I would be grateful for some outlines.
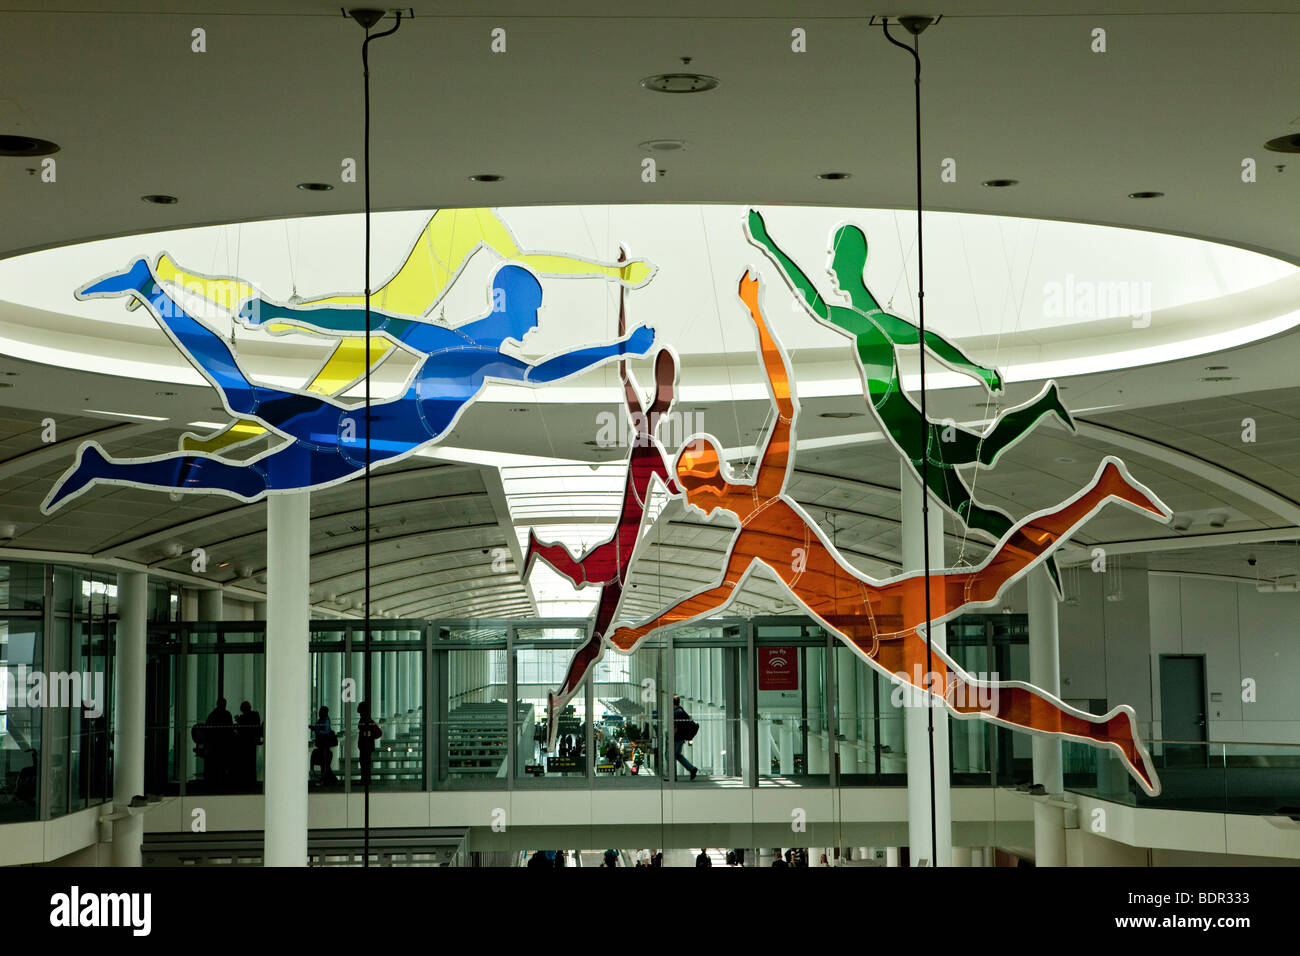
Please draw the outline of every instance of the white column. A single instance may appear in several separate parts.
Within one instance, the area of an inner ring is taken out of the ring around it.
[[[267,601],[251,601],[250,606],[251,620],[266,620],[267,614]]]
[[[1040,566],[1027,575],[1030,673],[1030,684],[1058,696],[1060,682],[1058,604],[1057,596],[1047,572]],[[1035,846],[1035,862],[1037,866],[1066,866],[1066,841],[1063,807],[1041,800],[1035,803],[1034,820]],[[1032,738],[1033,758],[1033,781],[1042,784],[1049,795],[1063,794],[1062,755],[1061,740],[1035,733]]]
[[[113,802],[117,810],[123,810],[134,796],[144,794],[145,762],[145,721],[147,573],[124,570],[118,574],[118,620],[115,655],[114,758]],[[110,864],[116,867],[138,867],[142,865],[141,849],[143,830],[143,817],[136,816],[114,821]]]
[[[891,867],[896,868],[900,866],[900,849],[897,847],[886,847],[886,867]]]
[[[955,867],[970,867],[973,865],[971,848],[965,847],[953,847],[952,852],[952,865]]]
[[[840,772],[844,774],[855,774],[860,771],[861,747],[862,743],[858,713],[858,660],[851,652],[837,648],[833,651],[835,658],[838,733],[845,737],[839,748],[840,758]]]
[[[264,864],[268,866],[307,866],[307,853],[309,752],[305,741],[310,723],[308,625],[310,494],[305,491],[267,496],[267,634],[266,647],[267,693],[265,744],[265,841]]]
[[[197,615],[199,621],[224,621],[224,608],[223,593],[220,588],[198,591]]]
[[[383,681],[381,690],[389,719],[395,721],[400,717],[397,689],[398,682],[397,671],[397,657],[395,653],[389,652],[381,656],[384,666]],[[373,698],[367,688],[367,695],[373,702]],[[372,716],[379,716],[372,708]]]
[[[781,775],[791,775],[794,770],[794,757],[793,728],[794,716],[790,714],[785,714],[778,729],[778,735],[780,770]]]
[[[929,695],[905,693],[903,699],[919,705],[905,707],[909,820],[909,855],[912,867],[926,859],[931,867],[952,865],[949,735],[949,718],[943,706],[929,707]],[[923,494],[920,482],[907,463],[900,463],[902,564],[905,571],[918,571],[923,568],[927,545],[924,539],[922,513]],[[942,507],[930,500],[928,553],[932,574],[945,568],[943,531],[944,515]],[[929,713],[933,710],[934,798],[935,840],[932,845]],[[942,624],[931,627],[932,644],[937,650],[945,647],[946,629]],[[946,672],[946,665],[936,656],[934,663],[935,672]],[[940,609],[936,607],[931,610],[937,617]]]

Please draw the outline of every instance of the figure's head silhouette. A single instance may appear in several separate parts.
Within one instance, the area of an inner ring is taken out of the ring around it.
[[[539,281],[529,270],[516,265],[503,265],[495,272],[490,285],[489,314],[475,324],[475,339],[483,344],[498,347],[507,340],[521,342],[538,324],[538,311],[542,302],[542,289]]]
[[[867,239],[862,230],[856,226],[846,225],[841,227],[835,232],[832,246],[830,267],[833,287],[848,294],[854,299],[856,293],[866,289],[863,275],[868,251]]]
[[[697,437],[683,446],[677,458],[676,467],[677,484],[685,492],[689,503],[708,514],[723,504],[723,499],[729,489],[729,484],[722,472],[722,454],[710,438]]]

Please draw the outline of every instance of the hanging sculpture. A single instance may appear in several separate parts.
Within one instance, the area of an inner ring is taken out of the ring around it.
[[[776,413],[751,480],[740,482],[729,472],[716,438],[701,435],[682,448],[675,463],[676,479],[688,505],[708,516],[720,511],[739,523],[717,583],[681,600],[644,623],[619,626],[609,638],[614,647],[629,653],[652,631],[709,617],[730,605],[751,573],[761,566],[769,569],[808,613],[880,673],[934,694],[957,717],[980,718],[1012,728],[1076,739],[1116,751],[1147,794],[1158,793],[1159,784],[1150,756],[1140,739],[1134,709],[1123,704],[1100,716],[1081,712],[1041,689],[1016,681],[982,682],[968,674],[939,648],[933,650],[946,673],[926,675],[926,577],[914,572],[878,581],[853,568],[786,489],[792,467],[798,404],[785,352],[769,330],[758,301],[759,283],[746,271],[738,291],[754,323],[768,388]],[[977,567],[938,571],[928,579],[934,625],[970,609],[995,603],[1008,586],[1045,561],[1072,534],[1107,503],[1114,502],[1166,522],[1172,514],[1154,495],[1130,477],[1122,462],[1108,456],[1086,488],[1053,509],[1034,514],[1012,525],[1000,538],[995,550]],[[987,690],[996,690],[996,706],[990,706]]]
[[[884,311],[867,288],[864,277],[868,249],[866,237],[858,226],[842,225],[832,232],[829,271],[833,290],[847,294],[850,306],[831,304],[793,260],[771,239],[760,212],[749,210],[746,234],[777,266],[794,295],[818,321],[854,337],[857,361],[868,403],[883,432],[920,480],[922,458],[928,459],[929,490],[945,508],[968,527],[998,541],[1012,528],[1012,519],[1005,511],[979,503],[956,467],[970,465],[992,468],[1001,454],[1028,433],[1044,415],[1053,414],[1073,432],[1074,422],[1060,399],[1056,382],[1048,381],[1038,396],[1019,406],[1001,411],[984,434],[957,425],[923,420],[922,411],[902,388],[897,349],[921,345],[919,331],[912,323]],[[1002,393],[1003,383],[997,369],[979,365],[943,337],[927,329],[923,347],[950,368],[977,379],[994,395]],[[1059,594],[1059,574],[1050,555],[1044,564]]]
[[[334,337],[381,334],[417,356],[417,365],[401,395],[372,403],[367,414],[335,398],[308,391],[261,386],[247,376],[228,342],[184,308],[144,259],[137,259],[125,270],[87,285],[77,293],[80,298],[128,295],[143,303],[191,362],[218,391],[229,414],[272,431],[285,441],[242,463],[203,452],[178,453],[139,459],[112,460],[95,441],[81,445],[76,463],[53,488],[41,507],[46,514],[98,482],[183,491],[218,492],[251,502],[270,492],[323,487],[347,480],[365,470],[368,438],[371,464],[401,459],[444,436],[490,380],[535,386],[566,378],[618,357],[645,354],[653,346],[654,331],[642,325],[621,341],[570,350],[530,364],[502,352],[504,343],[521,340],[537,326],[543,288],[528,268],[513,264],[500,265],[491,277],[486,314],[454,328],[372,309],[371,329],[365,329],[365,307],[351,306],[292,310],[295,323]],[[241,308],[241,318],[254,328],[266,319],[252,300]]]
[[[545,562],[577,588],[600,586],[600,595],[588,637],[573,655],[557,690],[548,692],[547,750],[554,749],[561,710],[582,685],[583,680],[604,654],[605,639],[618,607],[649,504],[652,479],[657,477],[666,488],[669,482],[665,451],[656,434],[657,425],[670,413],[675,391],[677,358],[671,347],[662,348],[656,355],[654,369],[656,384],[647,408],[625,361],[620,361],[620,375],[630,426],[630,449],[619,516],[611,536],[577,558],[561,543],[542,543],[531,529],[524,567],[525,579],[531,572],[535,557]],[[626,322],[625,293],[620,295],[619,334],[623,334]]]

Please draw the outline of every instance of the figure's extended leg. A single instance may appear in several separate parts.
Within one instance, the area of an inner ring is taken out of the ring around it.
[[[558,733],[558,720],[561,709],[579,688],[586,676],[602,656],[604,649],[602,635],[596,632],[574,653],[558,690],[548,692],[548,720],[547,751],[553,750]]]
[[[574,558],[565,546],[559,543],[547,544],[541,542],[537,537],[535,529],[531,529],[528,548],[524,564],[525,569],[530,567],[534,556],[539,557],[576,587],[581,587],[585,584],[606,584],[617,576],[616,548],[616,538],[595,547],[579,558]]]
[[[1042,555],[1050,554],[1086,520],[1092,512],[1108,501],[1120,501],[1163,521],[1169,521],[1172,513],[1146,489],[1128,476],[1116,459],[1107,457],[1096,477],[1082,494],[1054,511],[1022,522],[983,566],[970,573],[960,572],[944,576],[944,600],[945,613],[968,603],[994,601],[1006,583]]]
[[[182,349],[223,394],[229,406],[235,413],[253,415],[273,425],[280,425],[280,420],[319,408],[322,403],[320,399],[256,385],[246,377],[226,341],[206,325],[185,311],[183,307],[167,293],[155,278],[145,259],[137,259],[127,270],[90,284],[78,292],[79,298],[131,295],[143,301],[158,322],[166,328]]]
[[[75,465],[52,490],[41,509],[49,514],[65,501],[97,482],[107,482],[151,489],[186,489],[223,492],[247,501],[257,500],[270,490],[290,490],[331,482],[358,471],[357,466],[338,454],[321,453],[294,440],[271,454],[245,464],[232,463],[201,455],[174,454],[151,459],[118,461],[108,458],[94,442],[83,445]]]
[[[1040,394],[1025,404],[1008,409],[1000,413],[987,433],[982,434],[957,426],[950,426],[939,431],[932,438],[929,448],[932,463],[945,463],[949,465],[977,464],[992,468],[1000,454],[1030,431],[1044,415],[1053,414],[1073,432],[1075,427],[1072,417],[1060,399],[1058,387],[1055,382],[1049,382]],[[950,440],[944,441],[946,435]]]
[[[914,629],[890,639],[881,641],[873,662],[897,678],[942,697],[945,706],[955,714],[970,715],[1041,733],[1079,738],[1095,746],[1106,746],[1118,751],[1133,774],[1148,793],[1158,793],[1160,788],[1131,711],[1125,707],[1107,718],[1067,712],[1062,701],[1038,689],[1006,682],[981,680],[971,676],[940,650],[935,649],[935,669],[945,671],[921,678],[927,671],[927,650],[924,637]]]

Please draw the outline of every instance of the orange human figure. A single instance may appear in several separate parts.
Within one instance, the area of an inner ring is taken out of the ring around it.
[[[675,461],[676,481],[690,505],[708,515],[722,510],[740,521],[719,583],[688,597],[643,624],[618,627],[609,640],[626,652],[653,630],[709,616],[730,603],[746,577],[761,563],[776,574],[796,600],[814,617],[878,671],[935,695],[956,716],[981,718],[1019,729],[1074,738],[1117,751],[1146,792],[1156,794],[1160,786],[1149,756],[1138,735],[1134,710],[1123,704],[1102,716],[1088,714],[1031,685],[1012,681],[983,682],[969,675],[939,648],[932,649],[937,673],[927,673],[925,577],[916,571],[879,582],[853,568],[785,489],[793,464],[793,429],[798,407],[786,358],[767,326],[758,302],[759,283],[746,272],[739,283],[739,293],[756,326],[761,356],[777,414],[752,481],[734,481],[713,438],[705,436],[686,443]],[[930,576],[931,621],[943,621],[972,607],[994,603],[1009,583],[1042,562],[1093,514],[1112,501],[1167,522],[1172,514],[1155,496],[1129,476],[1121,461],[1107,456],[1090,484],[1055,509],[1029,516],[1014,526],[979,567],[939,571]]]

